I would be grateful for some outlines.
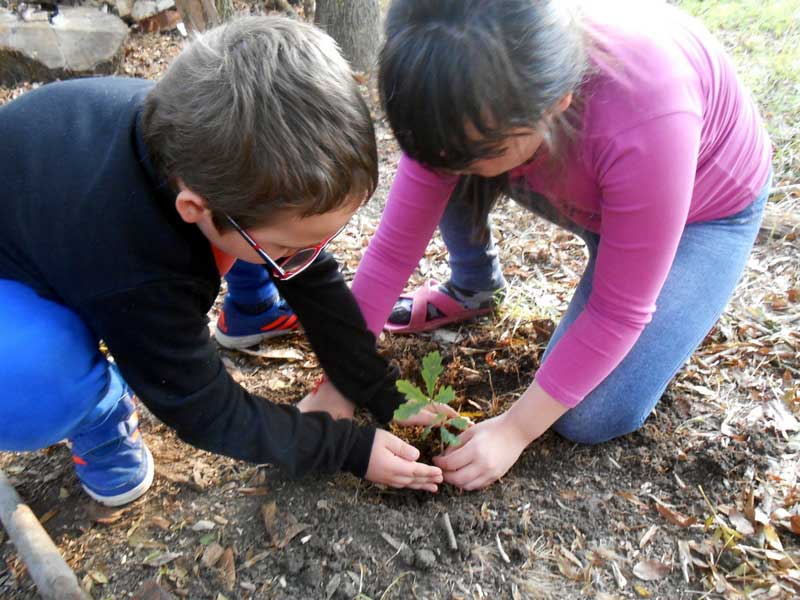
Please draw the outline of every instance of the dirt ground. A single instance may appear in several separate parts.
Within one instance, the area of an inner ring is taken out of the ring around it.
[[[288,480],[276,469],[229,460],[189,447],[151,416],[144,414],[142,430],[157,462],[155,485],[141,500],[120,510],[104,509],[84,496],[73,472],[66,443],[28,454],[0,453],[0,464],[37,515],[93,598],[314,599],[682,598],[711,597],[791,598],[800,596],[800,490],[798,486],[800,379],[798,232],[764,231],[731,307],[675,380],[641,431],[595,447],[575,445],[550,432],[530,447],[502,481],[481,492],[464,493],[445,485],[437,495],[387,489],[344,475]],[[414,337],[384,337],[380,348],[399,363],[405,376],[415,378],[418,357],[435,348],[445,357],[445,380],[457,389],[457,407],[481,419],[502,412],[529,384],[548,339],[582,272],[585,256],[581,240],[537,220],[509,202],[497,211],[495,226],[506,276],[513,280],[512,291],[499,314],[462,327]],[[321,371],[301,334],[245,352],[222,351],[229,370],[247,388],[277,402],[296,402],[309,391]],[[382,183],[373,201],[352,223],[333,249],[351,276],[377,221],[399,152],[377,111]],[[128,75],[155,77],[182,43],[174,33],[132,37],[123,70]],[[0,597],[18,600],[36,597],[34,587],[5,532],[0,531]],[[791,171],[777,173],[774,207],[796,215],[800,200]],[[413,280],[447,277],[444,247],[437,237]],[[1,91],[3,101],[27,88]]]

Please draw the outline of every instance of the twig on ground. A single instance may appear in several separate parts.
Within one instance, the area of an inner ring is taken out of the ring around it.
[[[454,551],[458,551],[458,545],[456,537],[452,527],[449,515],[446,511],[442,516],[442,525],[444,529],[447,536],[448,541],[450,550]]]
[[[57,548],[32,511],[22,500],[4,473],[0,470],[0,519],[16,549],[27,568],[42,598],[46,600],[89,600],[89,596],[81,589],[77,577],[61,556]]]

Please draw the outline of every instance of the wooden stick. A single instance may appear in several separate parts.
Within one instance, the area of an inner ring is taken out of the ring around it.
[[[449,516],[449,514],[445,512],[442,516],[442,524],[448,539],[449,546],[451,551],[457,551],[458,547],[457,540],[454,533]]]
[[[61,556],[56,546],[28,506],[24,504],[5,474],[0,469],[0,519],[35,584],[41,597],[47,600],[90,600],[89,596],[80,588],[77,577]]]

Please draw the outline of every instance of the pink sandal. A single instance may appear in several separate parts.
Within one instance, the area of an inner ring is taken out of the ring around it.
[[[387,322],[384,327],[385,331],[398,334],[426,332],[437,329],[449,324],[468,320],[475,317],[493,312],[493,307],[474,309],[467,308],[450,296],[435,289],[440,283],[432,278],[412,293],[400,295],[400,298],[412,299],[411,317],[408,324],[402,325]],[[433,306],[443,315],[432,319],[427,319],[427,309],[429,304]]]

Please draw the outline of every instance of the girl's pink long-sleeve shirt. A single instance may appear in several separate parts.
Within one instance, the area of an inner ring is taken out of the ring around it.
[[[737,78],[732,63],[712,36],[697,22],[667,6],[646,19],[633,17],[614,23],[595,23],[611,56],[584,88],[583,130],[559,173],[544,167],[545,159],[536,159],[511,173],[533,191],[544,194],[565,216],[600,236],[593,285],[587,306],[554,347],[536,374],[537,383],[549,394],[568,407],[575,406],[611,372],[627,354],[657,308],[656,300],[669,272],[685,224],[731,216],[751,204],[765,183],[770,170],[771,148],[754,103]],[[458,177],[439,174],[404,156],[400,162],[381,222],[351,286],[371,331],[378,335],[438,225]]]

